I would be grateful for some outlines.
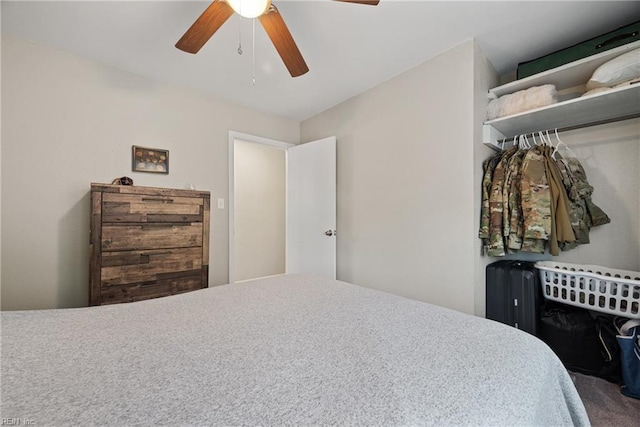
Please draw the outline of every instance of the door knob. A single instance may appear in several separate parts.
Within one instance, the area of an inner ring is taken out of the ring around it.
[[[325,233],[325,235],[330,236],[337,235],[337,232],[336,231],[328,230]]]

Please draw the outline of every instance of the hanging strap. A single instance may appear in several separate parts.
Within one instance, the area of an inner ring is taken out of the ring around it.
[[[625,336],[627,336],[629,331],[630,330],[636,327],[640,326],[640,319],[631,319],[626,322],[619,328],[618,329],[620,333],[620,335]]]
[[[602,326],[600,322],[599,321],[597,325],[598,327],[598,336],[603,348],[607,355],[605,362],[611,362],[613,359],[613,355],[608,346],[602,334]]]

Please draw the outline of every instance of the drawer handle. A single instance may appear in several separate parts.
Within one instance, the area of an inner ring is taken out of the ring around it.
[[[140,254],[144,256],[161,255],[166,255],[173,254],[173,252],[171,251],[166,251],[162,252],[145,252]]]
[[[158,229],[162,229],[180,227],[191,227],[192,225],[189,221],[189,223],[143,223],[140,225],[135,227],[138,227],[143,230],[145,230],[152,229],[150,230]]]
[[[143,283],[139,285],[142,288],[154,286],[161,285],[161,283]]]
[[[173,199],[157,198],[144,198],[144,196],[141,200],[144,202],[148,202],[167,203],[173,203],[174,201]]]

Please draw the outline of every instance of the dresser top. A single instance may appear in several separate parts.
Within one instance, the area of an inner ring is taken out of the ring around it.
[[[102,192],[128,194],[140,194],[162,196],[185,197],[197,197],[210,198],[210,192],[208,191],[191,190],[183,189],[176,189],[153,187],[149,187],[129,185],[119,185],[95,183],[91,183],[91,192]]]

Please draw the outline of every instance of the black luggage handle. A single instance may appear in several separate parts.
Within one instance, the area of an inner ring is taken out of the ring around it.
[[[599,49],[607,45],[615,42],[621,40],[637,36],[638,35],[638,31],[634,31],[634,32],[615,36],[597,45],[596,44],[596,49]]]

